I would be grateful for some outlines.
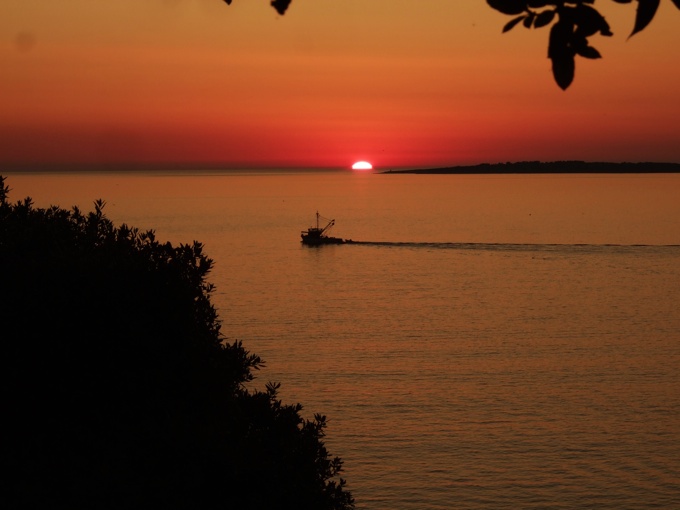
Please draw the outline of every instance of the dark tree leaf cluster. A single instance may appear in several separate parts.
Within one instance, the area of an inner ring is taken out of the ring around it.
[[[602,14],[594,7],[596,0],[486,0],[490,6],[504,14],[516,16],[502,28],[505,33],[521,23],[527,28],[541,28],[552,24],[549,36],[548,57],[551,61],[554,79],[560,88],[567,89],[573,81],[575,73],[575,56],[591,59],[601,58],[599,51],[589,44],[589,38],[594,35],[613,36],[609,25]],[[661,0],[612,0],[618,3],[625,4],[638,2],[634,27],[631,36],[643,30],[653,20]],[[671,0],[679,9],[680,0]]]
[[[573,81],[575,73],[575,56],[591,59],[601,59],[600,52],[589,44],[588,38],[596,34],[607,36],[613,35],[604,17],[593,6],[597,0],[487,0],[488,5],[504,14],[516,16],[502,27],[505,33],[521,23],[525,28],[541,28],[552,24],[549,37],[548,56],[552,63],[552,70],[554,78],[559,87],[566,90]],[[624,4],[637,3],[635,23],[631,36],[643,30],[653,20],[661,0],[612,0],[617,3]],[[291,0],[271,0],[271,4],[281,16],[286,12]],[[680,0],[671,0],[676,7],[680,8]],[[227,4],[231,4],[233,0],[224,0]]]
[[[35,208],[30,198],[10,204],[4,178],[0,177],[0,318],[3,419],[3,500],[5,508],[198,508],[343,510],[353,508],[353,499],[338,476],[343,463],[324,448],[325,416],[303,419],[300,405],[284,405],[277,397],[278,385],[269,383],[264,391],[248,390],[245,385],[263,364],[260,358],[248,352],[239,341],[229,342],[221,335],[217,313],[209,298],[214,287],[205,280],[212,266],[200,243],[173,245],[158,241],[153,231],[143,232],[125,225],[117,227],[103,214],[105,203],[97,200],[91,213],[53,207]]]

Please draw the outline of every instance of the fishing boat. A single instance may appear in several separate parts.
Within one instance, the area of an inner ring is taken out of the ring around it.
[[[328,236],[328,231],[336,224],[334,219],[323,218],[317,211],[316,216],[316,226],[309,227],[308,229],[301,232],[301,242],[308,246],[316,246],[330,244],[343,244],[347,242],[344,239]],[[326,224],[322,227],[325,222]]]

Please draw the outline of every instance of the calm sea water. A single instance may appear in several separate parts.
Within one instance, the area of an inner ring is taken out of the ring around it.
[[[95,197],[107,200],[106,212],[115,222],[156,229],[159,238],[178,242],[203,241],[216,264],[212,277],[225,334],[241,340],[268,363],[254,384],[261,388],[269,380],[281,381],[284,401],[301,401],[309,415],[318,412],[329,416],[327,446],[345,460],[345,476],[361,510],[414,509],[564,508],[640,509],[680,507],[680,201],[680,175],[614,176],[463,176],[234,172],[221,175],[138,174],[10,176],[13,200],[32,195],[38,205],[89,206]],[[368,243],[307,248],[299,244],[299,231],[313,224],[315,211],[336,219],[335,235]]]

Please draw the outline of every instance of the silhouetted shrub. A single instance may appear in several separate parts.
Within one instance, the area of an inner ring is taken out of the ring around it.
[[[97,201],[93,212],[34,207],[30,199],[10,204],[4,179],[0,176],[0,333],[2,348],[4,439],[3,458],[6,489],[2,498],[13,508],[128,508],[353,509],[353,500],[338,475],[342,461],[330,457],[323,444],[325,417],[303,420],[300,405],[284,405],[277,398],[277,385],[269,383],[265,391],[248,391],[244,386],[263,362],[246,350],[240,342],[227,343],[221,335],[217,313],[210,300],[212,286],[205,280],[213,262],[203,254],[201,243],[174,246],[156,241],[153,231],[143,232],[125,225],[116,228],[103,214],[104,201]]]

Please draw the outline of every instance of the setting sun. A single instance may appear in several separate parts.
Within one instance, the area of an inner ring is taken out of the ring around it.
[[[352,165],[352,169],[355,170],[370,170],[373,168],[372,164],[366,161],[358,161]]]

